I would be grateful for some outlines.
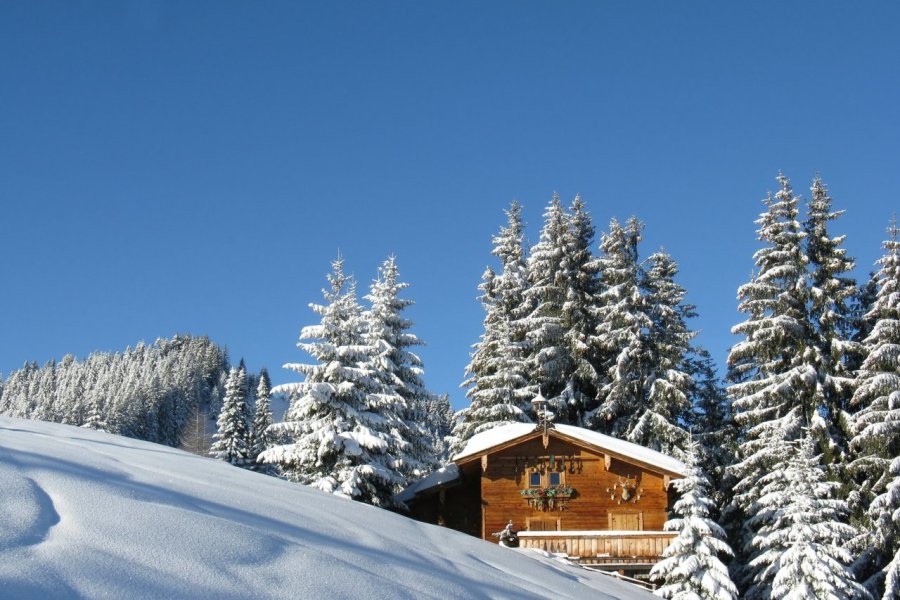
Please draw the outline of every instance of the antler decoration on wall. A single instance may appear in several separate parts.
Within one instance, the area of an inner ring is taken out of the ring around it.
[[[610,495],[611,500],[615,500],[617,504],[628,503],[636,503],[641,497],[644,488],[637,488],[637,480],[636,476],[630,475],[624,478],[618,476],[618,482],[606,490]]]

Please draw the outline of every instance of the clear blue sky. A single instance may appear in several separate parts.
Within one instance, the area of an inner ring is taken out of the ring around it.
[[[429,386],[465,405],[459,382],[483,317],[475,289],[490,257],[490,243],[512,198],[523,203],[531,240],[536,240],[544,207],[555,190],[568,202],[580,191],[601,231],[612,217],[638,216],[646,222],[645,256],[663,244],[682,265],[681,279],[700,313],[701,340],[721,362],[733,340],[736,287],[748,279],[756,246],[754,220],[780,168],[804,195],[818,170],[846,215],[836,226],[865,273],[879,255],[886,224],[900,202],[900,47],[898,3],[448,2],[1,2],[0,19],[0,369],[5,374],[25,362],[111,349],[180,332],[208,335],[254,369],[267,365],[277,383],[293,379],[279,365],[307,358],[295,346],[300,328],[316,320],[306,304],[318,300],[330,262],[340,249],[360,283],[367,286],[383,258],[396,253],[414,310]]]

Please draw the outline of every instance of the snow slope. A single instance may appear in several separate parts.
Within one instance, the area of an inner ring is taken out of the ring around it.
[[[422,524],[388,512],[170,448],[103,433],[56,424],[0,417],[0,598],[328,598],[365,599],[384,598],[555,598],[647,600],[651,594],[609,577],[518,551],[504,549],[450,530]]]

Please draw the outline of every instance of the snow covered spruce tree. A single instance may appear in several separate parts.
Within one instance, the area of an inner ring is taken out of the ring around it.
[[[851,302],[851,328],[852,332],[851,339],[852,344],[846,358],[846,365],[847,371],[855,375],[860,369],[865,358],[865,341],[873,329],[876,320],[872,312],[876,300],[879,287],[877,273],[871,271],[867,280],[864,284],[858,286],[855,294]],[[853,412],[854,408],[851,400],[849,411]],[[856,388],[854,380],[854,394]]]
[[[558,194],[554,195],[544,214],[544,223],[539,240],[531,249],[528,261],[529,285],[525,293],[526,303],[531,311],[523,322],[529,352],[528,361],[528,371],[531,375],[531,381],[548,402],[558,422],[565,423],[578,422],[580,401],[572,384],[576,364],[569,345],[569,332],[565,314],[572,278],[568,253],[570,246],[570,221],[561,204]]]
[[[311,309],[321,317],[320,324],[302,328],[298,347],[315,358],[315,364],[289,364],[284,367],[305,375],[305,381],[279,386],[272,392],[285,392],[291,395],[291,403],[283,422],[273,424],[268,430],[274,442],[258,459],[262,462],[273,465],[288,479],[333,493],[380,506],[391,505],[394,492],[402,481],[395,470],[390,452],[396,443],[387,429],[389,423],[373,410],[371,395],[383,391],[372,370],[373,348],[364,342],[365,324],[361,308],[357,301],[355,282],[343,273],[343,260],[338,257],[328,278],[330,288],[323,291],[326,304],[310,304]]]
[[[270,379],[267,371],[264,367],[260,373],[256,391],[254,415],[249,433],[248,450],[248,457],[251,470],[259,471],[268,471],[267,466],[258,462],[258,456],[268,448],[268,429],[274,419],[270,408],[271,388]]]
[[[772,449],[778,454],[783,468],[773,470],[759,478],[760,496],[754,504],[749,524],[757,531],[751,543],[756,553],[750,563],[756,570],[745,596],[748,600],[826,598],[837,600],[861,600],[870,597],[864,588],[856,582],[848,567],[853,557],[843,546],[855,533],[855,529],[843,522],[848,510],[847,503],[834,497],[838,482],[826,481],[825,470],[815,452],[815,442],[807,436],[796,442],[789,442],[779,435]]]
[[[245,467],[249,464],[249,453],[248,444],[249,430],[244,385],[244,375],[242,371],[232,367],[226,385],[226,390],[222,408],[217,419],[217,432],[213,435],[214,441],[210,449],[210,455],[236,466]]]
[[[784,457],[775,451],[785,439],[798,439],[804,427],[810,427],[818,437],[827,429],[818,412],[824,401],[816,367],[820,362],[816,357],[817,347],[811,337],[807,310],[806,259],[802,244],[804,236],[797,218],[797,200],[786,177],[779,175],[780,191],[764,200],[767,210],[757,221],[759,239],[766,245],[753,255],[758,270],[752,280],[738,289],[739,309],[749,317],[732,329],[733,333],[743,335],[744,339],[733,346],[728,358],[730,386],[727,391],[732,399],[736,422],[740,429],[739,456],[733,470],[736,480],[732,517],[740,522],[753,513],[753,508],[760,495],[760,478],[767,473],[783,468]],[[752,526],[731,544],[739,554],[748,550],[755,533]],[[738,583],[742,586],[754,578],[759,568],[750,565]]]
[[[860,543],[861,554],[855,568],[874,590],[878,588],[886,564],[891,561],[898,548],[898,540],[886,538],[877,529],[878,522],[889,522],[890,518],[874,508],[873,499],[886,493],[888,485],[895,474],[891,472],[891,461],[900,454],[900,330],[900,230],[894,221],[888,231],[890,236],[884,243],[885,254],[878,262],[881,267],[878,274],[878,292],[868,317],[874,321],[871,332],[864,341],[865,359],[857,374],[856,389],[851,403],[856,412],[852,419],[854,436],[851,442],[853,457],[848,469],[856,484],[855,490],[850,494],[850,502],[855,516],[863,530],[870,532]]]
[[[611,220],[608,233],[602,236],[600,248],[601,254],[597,260],[602,290],[598,299],[596,335],[592,338],[604,384],[599,393],[599,405],[586,416],[586,422],[592,429],[626,439],[634,428],[646,405],[644,401],[644,384],[645,368],[651,364],[649,341],[645,334],[653,328],[652,318],[646,313],[640,287],[640,268],[638,262],[638,248],[643,224],[632,216],[623,228],[615,218]]]
[[[493,254],[499,258],[501,266],[499,274],[489,267],[483,276],[480,287],[482,304],[485,310],[484,331],[479,342],[475,344],[470,363],[466,368],[467,379],[463,383],[471,402],[470,406],[462,410],[452,433],[453,443],[452,453],[460,451],[470,437],[494,426],[511,421],[528,422],[529,403],[536,394],[535,388],[530,383],[526,351],[525,328],[523,321],[531,306],[526,300],[528,277],[523,242],[524,230],[520,205],[514,201],[506,213],[508,222],[493,239]]]
[[[102,409],[99,403],[95,397],[89,402],[84,422],[81,426],[90,429],[105,431],[107,426],[102,413]]]
[[[593,342],[597,326],[597,302],[600,289],[599,264],[591,253],[595,232],[591,218],[580,196],[576,196],[571,207],[565,257],[568,277],[566,300],[563,304],[563,323],[566,329],[565,338],[567,348],[572,361],[573,371],[568,380],[566,394],[570,408],[570,422],[583,426],[585,414],[596,408],[601,377],[597,370],[596,348]]]
[[[655,593],[664,598],[684,600],[736,600],[738,593],[726,567],[719,557],[731,557],[733,552],[725,540],[725,531],[711,518],[715,503],[709,496],[709,483],[698,461],[698,445],[691,442],[684,457],[689,470],[686,478],[675,480],[671,484],[680,495],[673,508],[675,517],[668,520],[665,525],[665,531],[676,531],[677,535],[663,553],[664,558],[652,568],[650,578],[662,585]]]
[[[900,600],[900,456],[891,461],[889,473],[893,478],[884,493],[874,499],[869,511],[873,526],[870,532],[871,538],[870,550],[866,554],[866,558],[870,557],[874,558],[873,563],[887,563],[870,576],[866,582],[867,589],[876,597],[880,597],[884,600]]]
[[[399,294],[410,285],[401,281],[395,258],[390,256],[379,269],[379,277],[372,283],[370,293],[366,298],[371,304],[371,308],[366,314],[366,344],[372,347],[372,366],[375,377],[382,387],[379,393],[370,395],[370,409],[377,413],[384,422],[382,429],[391,432],[389,453],[393,459],[392,467],[402,479],[399,483],[399,489],[439,467],[440,449],[433,445],[433,434],[429,428],[428,407],[434,396],[427,389],[422,379],[423,367],[421,359],[410,350],[424,343],[410,331],[413,323],[402,315],[403,311],[414,303],[410,299],[400,298]]]
[[[436,450],[437,462],[442,465],[449,460],[452,443],[454,439],[452,435],[453,429],[456,422],[456,414],[451,405],[448,393],[447,394],[433,395],[428,404],[426,415],[432,445]]]
[[[848,357],[855,353],[851,339],[853,332],[852,302],[856,295],[856,281],[848,275],[855,267],[855,263],[842,246],[845,236],[832,237],[828,230],[828,224],[841,216],[844,211],[833,211],[831,198],[821,179],[816,176],[811,187],[811,197],[804,226],[806,255],[808,260],[808,287],[810,332],[818,350],[813,356],[818,361],[815,365],[824,397],[823,411],[828,429],[827,444],[822,444],[827,464],[835,463],[846,453],[849,424],[844,418],[852,392],[852,374],[848,369]]]
[[[645,312],[651,322],[646,344],[649,350],[649,364],[642,365],[644,392],[635,423],[628,433],[628,440],[671,455],[682,457],[690,444],[690,435],[686,428],[690,418],[690,397],[694,384],[688,360],[691,350],[691,340],[697,335],[687,327],[687,319],[696,316],[695,307],[685,303],[685,289],[674,281],[678,268],[674,260],[663,250],[647,258],[650,268],[644,271],[642,283]]]
[[[695,346],[689,358],[690,365],[689,369],[694,383],[691,393],[691,402],[692,412],[690,420],[691,427],[699,446],[699,454],[698,461],[711,484],[710,494],[714,501],[716,520],[730,498],[730,491],[733,485],[732,476],[727,470],[734,462],[737,450],[737,436],[730,404],[717,376],[713,359],[707,351]]]

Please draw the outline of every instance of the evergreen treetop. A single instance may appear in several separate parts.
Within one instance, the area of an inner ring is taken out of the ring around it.
[[[640,272],[637,249],[643,226],[637,219],[631,217],[623,228],[615,218],[611,220],[608,232],[601,237],[600,256],[597,261],[602,291],[598,297],[597,330],[594,340],[599,368],[604,384],[600,391],[600,405],[586,416],[589,427],[602,432],[624,438],[633,430],[639,416],[635,408],[644,406],[644,370],[641,366],[651,364],[647,334],[654,324],[646,311],[640,288]]]
[[[532,247],[528,260],[529,285],[525,292],[525,300],[532,312],[524,319],[525,333],[529,354],[528,369],[533,383],[548,401],[559,423],[570,423],[577,414],[570,414],[570,409],[575,407],[576,399],[570,384],[575,368],[575,362],[568,344],[565,312],[572,275],[568,254],[570,237],[569,220],[562,206],[558,194],[554,195],[544,214],[544,223],[538,243]]]
[[[246,417],[247,413],[243,370],[232,368],[228,378],[222,408],[217,420],[217,433],[213,436],[215,441],[210,449],[210,455],[233,465],[241,467],[248,466],[250,459],[250,454],[248,446],[249,436],[249,424]]]
[[[263,368],[260,373],[257,384],[255,407],[248,445],[249,453],[249,461],[253,470],[266,471],[265,467],[258,462],[258,456],[267,449],[269,443],[268,436],[268,430],[274,419],[270,408],[271,384],[267,369]]]
[[[399,271],[394,257],[389,257],[379,269],[379,277],[372,283],[370,294],[366,296],[372,307],[366,314],[366,341],[373,349],[372,365],[375,377],[381,385],[380,393],[370,396],[370,407],[385,421],[386,431],[390,432],[392,465],[401,481],[398,487],[404,487],[413,480],[425,475],[438,466],[439,450],[432,446],[433,437],[428,425],[427,413],[432,397],[422,378],[423,366],[421,359],[409,349],[424,343],[410,331],[413,323],[401,314],[414,302],[399,296],[410,285],[399,280]]]
[[[526,299],[528,275],[523,246],[524,226],[521,219],[521,207],[514,201],[507,213],[508,222],[493,239],[493,253],[501,260],[501,269],[498,275],[490,266],[485,270],[480,287],[482,293],[481,301],[485,311],[484,330],[480,340],[475,346],[466,370],[468,377],[463,383],[471,402],[470,406],[462,410],[458,422],[454,425],[451,453],[459,452],[470,437],[494,426],[508,422],[528,422],[529,401],[535,394],[526,360],[528,349],[524,317],[528,315],[531,304]]]
[[[365,325],[361,308],[357,302],[355,282],[343,273],[343,259],[333,261],[333,272],[328,275],[329,289],[323,290],[325,304],[310,304],[311,309],[320,316],[320,324],[304,327],[301,331],[299,347],[315,359],[316,363],[284,365],[289,369],[305,375],[304,381],[275,388],[291,394],[291,403],[283,422],[272,425],[269,430],[278,442],[260,455],[260,461],[277,466],[280,472],[289,479],[333,493],[381,506],[393,504],[392,497],[399,482],[389,454],[392,444],[386,421],[370,407],[370,395],[383,391],[371,367],[373,351],[364,340]]]

